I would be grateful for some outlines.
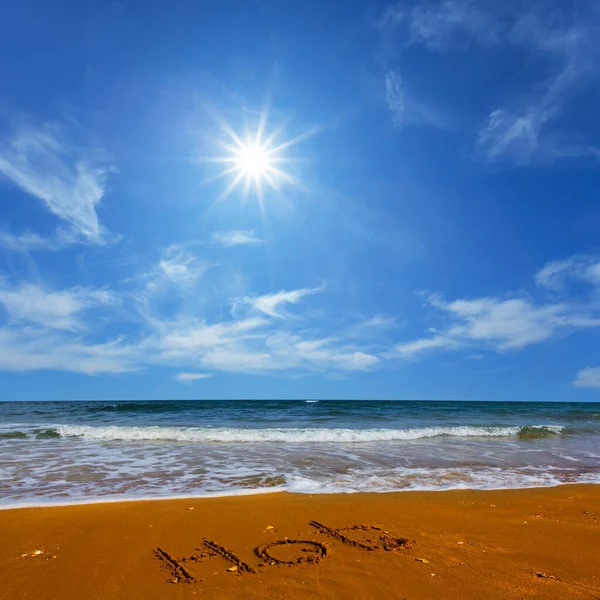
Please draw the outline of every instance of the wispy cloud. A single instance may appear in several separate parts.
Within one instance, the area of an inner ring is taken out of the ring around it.
[[[177,381],[184,383],[190,383],[194,381],[200,380],[212,377],[212,375],[208,373],[197,373],[183,372],[175,375],[174,378]]]
[[[138,278],[144,282],[144,286],[138,296],[142,301],[147,302],[174,289],[183,294],[190,293],[209,269],[219,265],[198,255],[193,249],[198,243],[192,242],[174,244],[164,249],[156,263],[145,273]]]
[[[422,337],[396,345],[396,352],[405,359],[431,350],[473,348],[488,349],[500,352],[515,351],[548,340],[559,332],[566,333],[577,330],[600,329],[600,307],[594,302],[580,304],[568,296],[561,302],[536,302],[528,296],[506,297],[488,297],[447,301],[440,294],[427,297],[427,305],[437,310],[439,316],[446,324],[442,331],[435,331],[434,335]],[[562,289],[564,283],[569,277],[600,285],[600,266],[592,258],[582,256],[549,263],[536,274],[536,283],[543,288],[551,288],[556,291]]]
[[[0,329],[0,371],[25,372],[47,370],[69,372],[89,375],[110,374],[117,374],[137,371],[141,369],[141,357],[138,349],[118,339],[103,343],[93,343],[73,336],[67,337],[64,332],[53,331],[46,328],[29,327],[25,328],[4,327]]]
[[[271,353],[235,347],[228,348],[220,348],[208,351],[202,358],[201,362],[206,367],[222,371],[253,374],[262,374],[280,371],[287,369],[290,365],[275,358]]]
[[[429,300],[429,305],[442,311],[443,316],[450,319],[450,325],[439,335],[418,339],[399,346],[398,351],[402,354],[412,356],[424,350],[435,348],[453,349],[463,347],[489,348],[498,352],[514,351],[549,339],[560,330],[566,331],[580,329],[600,328],[600,317],[567,304],[536,304],[528,298],[513,298],[505,300],[490,298],[463,299],[447,302],[437,296]]]
[[[600,53],[598,38],[600,31],[598,20],[564,13],[557,19],[542,13],[524,12],[517,15],[506,41],[548,61],[552,66],[546,79],[536,84],[526,98],[518,99],[516,105],[511,108],[497,108],[492,111],[480,134],[479,143],[486,155],[493,160],[508,158],[520,164],[526,164],[534,160],[549,161],[563,157],[571,157],[589,154],[599,158],[600,150],[585,144],[574,144],[566,140],[564,135],[551,131],[550,126],[563,112],[564,106],[569,97],[597,76],[596,61]]]
[[[582,388],[600,389],[600,367],[587,367],[579,371],[573,384],[575,387]]]
[[[205,367],[227,371],[249,373],[268,373],[285,372],[308,373],[315,372],[366,371],[376,366],[382,360],[371,352],[361,350],[336,338],[329,338],[313,340],[305,339],[302,333],[289,333],[271,328],[267,326],[260,335],[245,336],[245,340],[223,346],[207,352],[200,360]]]
[[[397,325],[396,319],[392,317],[389,317],[381,315],[377,315],[364,322],[364,327],[377,327],[388,328],[393,327]]]
[[[251,308],[246,318],[222,320],[214,316],[224,311],[221,305],[211,319],[180,312],[170,319],[157,311],[143,322],[135,335],[98,342],[102,335],[102,321],[92,321],[96,311],[117,309],[117,296],[103,290],[76,288],[52,292],[42,286],[23,282],[11,286],[3,282],[0,288],[0,305],[7,312],[7,320],[0,328],[0,341],[4,341],[11,350],[0,354],[0,369],[18,371],[49,369],[93,374],[126,372],[145,369],[157,365],[171,367],[179,371],[174,376],[177,381],[188,382],[218,371],[258,374],[281,373],[295,374],[364,371],[376,367],[381,360],[371,345],[354,338],[344,338],[344,332],[324,338],[314,338],[315,324],[302,319],[284,318],[283,306],[300,303],[307,296],[322,291],[324,287],[301,289],[248,298]],[[196,285],[188,285],[188,272],[174,269],[181,294],[193,298],[198,293]],[[114,316],[133,308],[126,303],[127,294],[121,291],[122,299]],[[127,285],[142,285],[142,294],[146,293],[147,283],[143,279],[127,281]],[[166,250],[167,262],[180,251]],[[220,298],[220,303],[233,305],[240,301]],[[130,325],[136,322],[135,315],[124,315]],[[111,330],[120,323],[121,319],[111,322]],[[209,371],[202,373],[195,371],[200,367]],[[166,271],[171,277],[173,269],[167,267]],[[103,311],[104,318],[112,313]]]
[[[429,338],[423,338],[401,343],[396,345],[395,350],[398,355],[403,358],[410,358],[430,350],[450,349],[459,347],[459,343],[456,341],[448,337],[440,335],[436,335]]]
[[[460,0],[445,0],[441,2],[417,4],[410,13],[410,30],[412,42],[424,42],[431,50],[445,51],[461,43],[460,36],[469,36],[484,44],[497,44],[500,40],[504,24],[494,9],[494,4],[486,1]]]
[[[524,56],[524,64],[539,63],[545,65],[531,79],[529,87],[512,98],[503,90],[501,102],[491,107],[478,131],[477,145],[483,156],[490,161],[508,161],[521,165],[537,162],[549,163],[557,159],[589,155],[600,159],[600,149],[584,141],[584,131],[578,134],[561,129],[558,124],[568,102],[598,78],[597,61],[600,56],[600,21],[596,3],[581,4],[575,11],[569,3],[548,5],[544,2],[531,3],[520,0],[508,3],[489,0],[434,0],[430,2],[403,2],[394,7],[388,7],[379,23],[379,28],[403,33],[405,47],[421,44],[433,52],[453,52],[472,51],[474,44],[495,52],[519,52]],[[407,115],[407,103],[402,82],[397,76],[390,78],[387,74],[388,103],[394,115],[395,122],[401,122]]]
[[[428,106],[417,100],[408,93],[401,77],[397,71],[391,70],[385,74],[385,101],[391,113],[394,126],[399,128],[405,125],[418,125],[435,127],[440,128],[447,128],[446,121],[439,111]]]
[[[244,319],[246,320],[221,322],[212,324],[185,319],[179,321],[162,323],[159,330],[159,334],[157,340],[149,340],[149,345],[157,347],[164,358],[171,359],[178,359],[188,356],[199,356],[211,349],[222,347],[238,347],[247,339],[253,339],[257,337],[256,331],[266,327],[269,323],[265,319],[257,318]]]
[[[72,331],[80,331],[86,328],[82,318],[83,313],[94,308],[106,307],[117,302],[114,294],[106,291],[81,288],[75,288],[59,291],[48,290],[40,286],[28,283],[23,283],[13,286],[8,285],[4,280],[0,279],[0,304],[9,316],[12,322],[27,324],[35,324],[44,326],[50,329],[60,329]]]
[[[235,231],[219,232],[214,232],[211,237],[212,242],[225,247],[229,247],[239,245],[259,245],[265,242],[259,238],[255,237],[255,233],[254,230],[233,230]]]
[[[47,238],[31,232],[26,232],[17,235],[6,231],[0,231],[0,246],[11,251],[25,253],[42,250],[56,250],[65,247],[66,244],[57,238]]]
[[[300,307],[313,294],[325,293],[325,287],[303,288],[238,299],[219,295],[213,308],[197,299],[201,289],[213,287],[188,259],[189,246],[167,248],[153,269],[150,282],[171,281],[178,293],[189,302],[185,310],[144,312],[148,306],[126,300],[129,292],[87,288],[50,289],[39,283],[22,282],[10,283],[0,278],[0,369],[21,372],[48,369],[90,374],[131,372],[159,366],[173,368],[175,380],[189,383],[218,371],[257,374],[298,375],[316,373],[355,373],[379,368],[383,365],[443,351],[463,352],[467,358],[483,351],[514,352],[573,331],[600,330],[600,312],[596,292],[600,287],[599,268],[595,258],[580,256],[547,264],[535,277],[545,301],[519,294],[446,300],[441,294],[426,297],[427,313],[436,315],[436,327],[415,338],[399,341],[390,326],[396,322],[388,317],[361,318],[353,322],[326,319],[322,312]],[[586,302],[575,302],[567,283],[584,280],[590,295]],[[132,296],[148,294],[147,276],[123,283],[134,288]],[[578,386],[591,381],[595,372],[584,370],[576,381]],[[114,337],[124,319],[128,324],[126,337]],[[290,305],[298,306],[297,315],[284,311]],[[246,311],[231,309],[245,305]]]
[[[392,114],[393,122],[395,126],[399,126],[404,122],[405,112],[404,94],[401,77],[393,71],[389,71],[385,77],[385,97],[387,105]]]
[[[600,285],[600,258],[577,255],[564,260],[553,261],[544,266],[536,275],[536,283],[540,286],[556,290],[560,290],[564,288],[568,280],[577,280],[591,284]]]
[[[254,309],[274,318],[284,318],[289,315],[279,308],[287,304],[298,304],[304,297],[324,291],[322,287],[317,288],[307,288],[290,291],[281,291],[276,293],[255,297],[248,297],[243,299],[243,302],[251,305]]]
[[[508,155],[518,164],[527,164],[533,155],[538,151],[540,142],[540,133],[543,126],[552,116],[552,111],[541,110],[539,106],[529,106],[511,111],[504,109],[497,109],[491,112],[486,123],[480,132],[478,142],[480,146],[489,159],[494,160],[500,159]]]
[[[0,140],[0,174],[25,192],[41,201],[47,209],[66,224],[75,238],[98,244],[105,241],[106,233],[99,221],[96,209],[104,195],[107,175],[112,169],[90,151],[77,148],[68,142],[60,128],[56,125],[47,124],[41,127],[22,125],[15,130],[13,134]]]
[[[315,340],[297,341],[292,347],[299,357],[307,361],[320,368],[331,367],[344,370],[353,371],[367,370],[379,363],[381,359],[376,355],[347,347],[339,347],[338,340],[327,338],[325,339]]]
[[[161,258],[158,263],[156,271],[159,276],[168,280],[176,284],[186,286],[195,283],[205,272],[212,264],[201,259],[180,245],[172,245],[164,251]]]

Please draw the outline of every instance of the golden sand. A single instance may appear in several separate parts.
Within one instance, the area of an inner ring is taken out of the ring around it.
[[[550,489],[342,495],[292,495],[282,493],[241,497],[113,503],[0,511],[0,596],[3,600],[172,599],[273,599],[437,599],[600,598],[600,486],[573,485]]]

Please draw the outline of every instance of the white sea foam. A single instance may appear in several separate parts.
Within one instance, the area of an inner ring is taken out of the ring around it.
[[[217,498],[238,496],[261,495],[276,493],[285,492],[286,488],[269,488],[265,489],[255,488],[253,489],[231,489],[225,492],[211,492],[190,494],[170,495],[140,496],[120,496],[115,497],[97,496],[81,499],[69,499],[58,501],[54,500],[34,501],[16,502],[12,504],[4,504],[0,505],[0,510],[9,510],[25,508],[41,508],[56,507],[78,505],[105,504],[121,502],[150,502],[154,501]]]
[[[0,405],[0,506],[72,503],[174,497],[184,498],[284,491],[295,493],[382,492],[415,490],[480,489],[549,486],[570,483],[600,483],[599,422],[578,409],[573,416],[564,406],[555,411],[545,406],[519,406],[513,411],[497,405],[440,404],[420,405],[389,403],[331,403],[310,401],[307,411],[301,409],[303,402],[244,406],[238,403],[118,403],[114,405],[72,403],[40,405]]]
[[[286,487],[288,492],[304,494],[352,493],[362,492],[381,493],[409,491],[434,491],[468,489],[477,490],[512,489],[521,489],[539,487],[552,487],[567,484],[600,484],[600,473],[586,473],[561,471],[555,472],[551,470],[532,467],[518,468],[492,468],[474,469],[464,468],[396,469],[385,473],[358,471],[335,477],[314,478],[302,476],[290,476]]]
[[[151,441],[173,441],[203,443],[361,443],[407,441],[445,436],[450,437],[512,437],[525,433],[550,433],[559,434],[564,428],[558,425],[548,426],[537,425],[525,427],[471,426],[437,427],[402,429],[356,429],[334,428],[300,428],[296,429],[284,428],[226,428],[171,427],[149,426],[140,427],[124,426],[91,426],[61,425],[55,427],[58,434],[64,437],[79,437],[96,440]]]

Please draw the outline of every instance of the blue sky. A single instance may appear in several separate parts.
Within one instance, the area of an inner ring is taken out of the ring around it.
[[[9,3],[0,27],[0,323],[0,399],[219,398],[368,398],[531,400],[596,400],[600,398],[600,122],[596,116],[600,93],[600,3],[596,1],[443,0],[412,2],[195,1],[31,2]]]

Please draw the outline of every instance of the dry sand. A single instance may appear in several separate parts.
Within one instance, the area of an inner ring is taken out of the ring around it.
[[[342,495],[305,495],[275,494],[240,497],[116,503],[0,511],[0,598],[13,600],[162,599],[284,598],[289,599],[389,599],[600,598],[600,486],[573,485],[550,489]],[[289,543],[285,540],[306,540],[314,544]],[[329,528],[329,532],[310,524],[315,521]],[[301,564],[278,564],[300,560]],[[237,570],[229,570],[238,559]]]

